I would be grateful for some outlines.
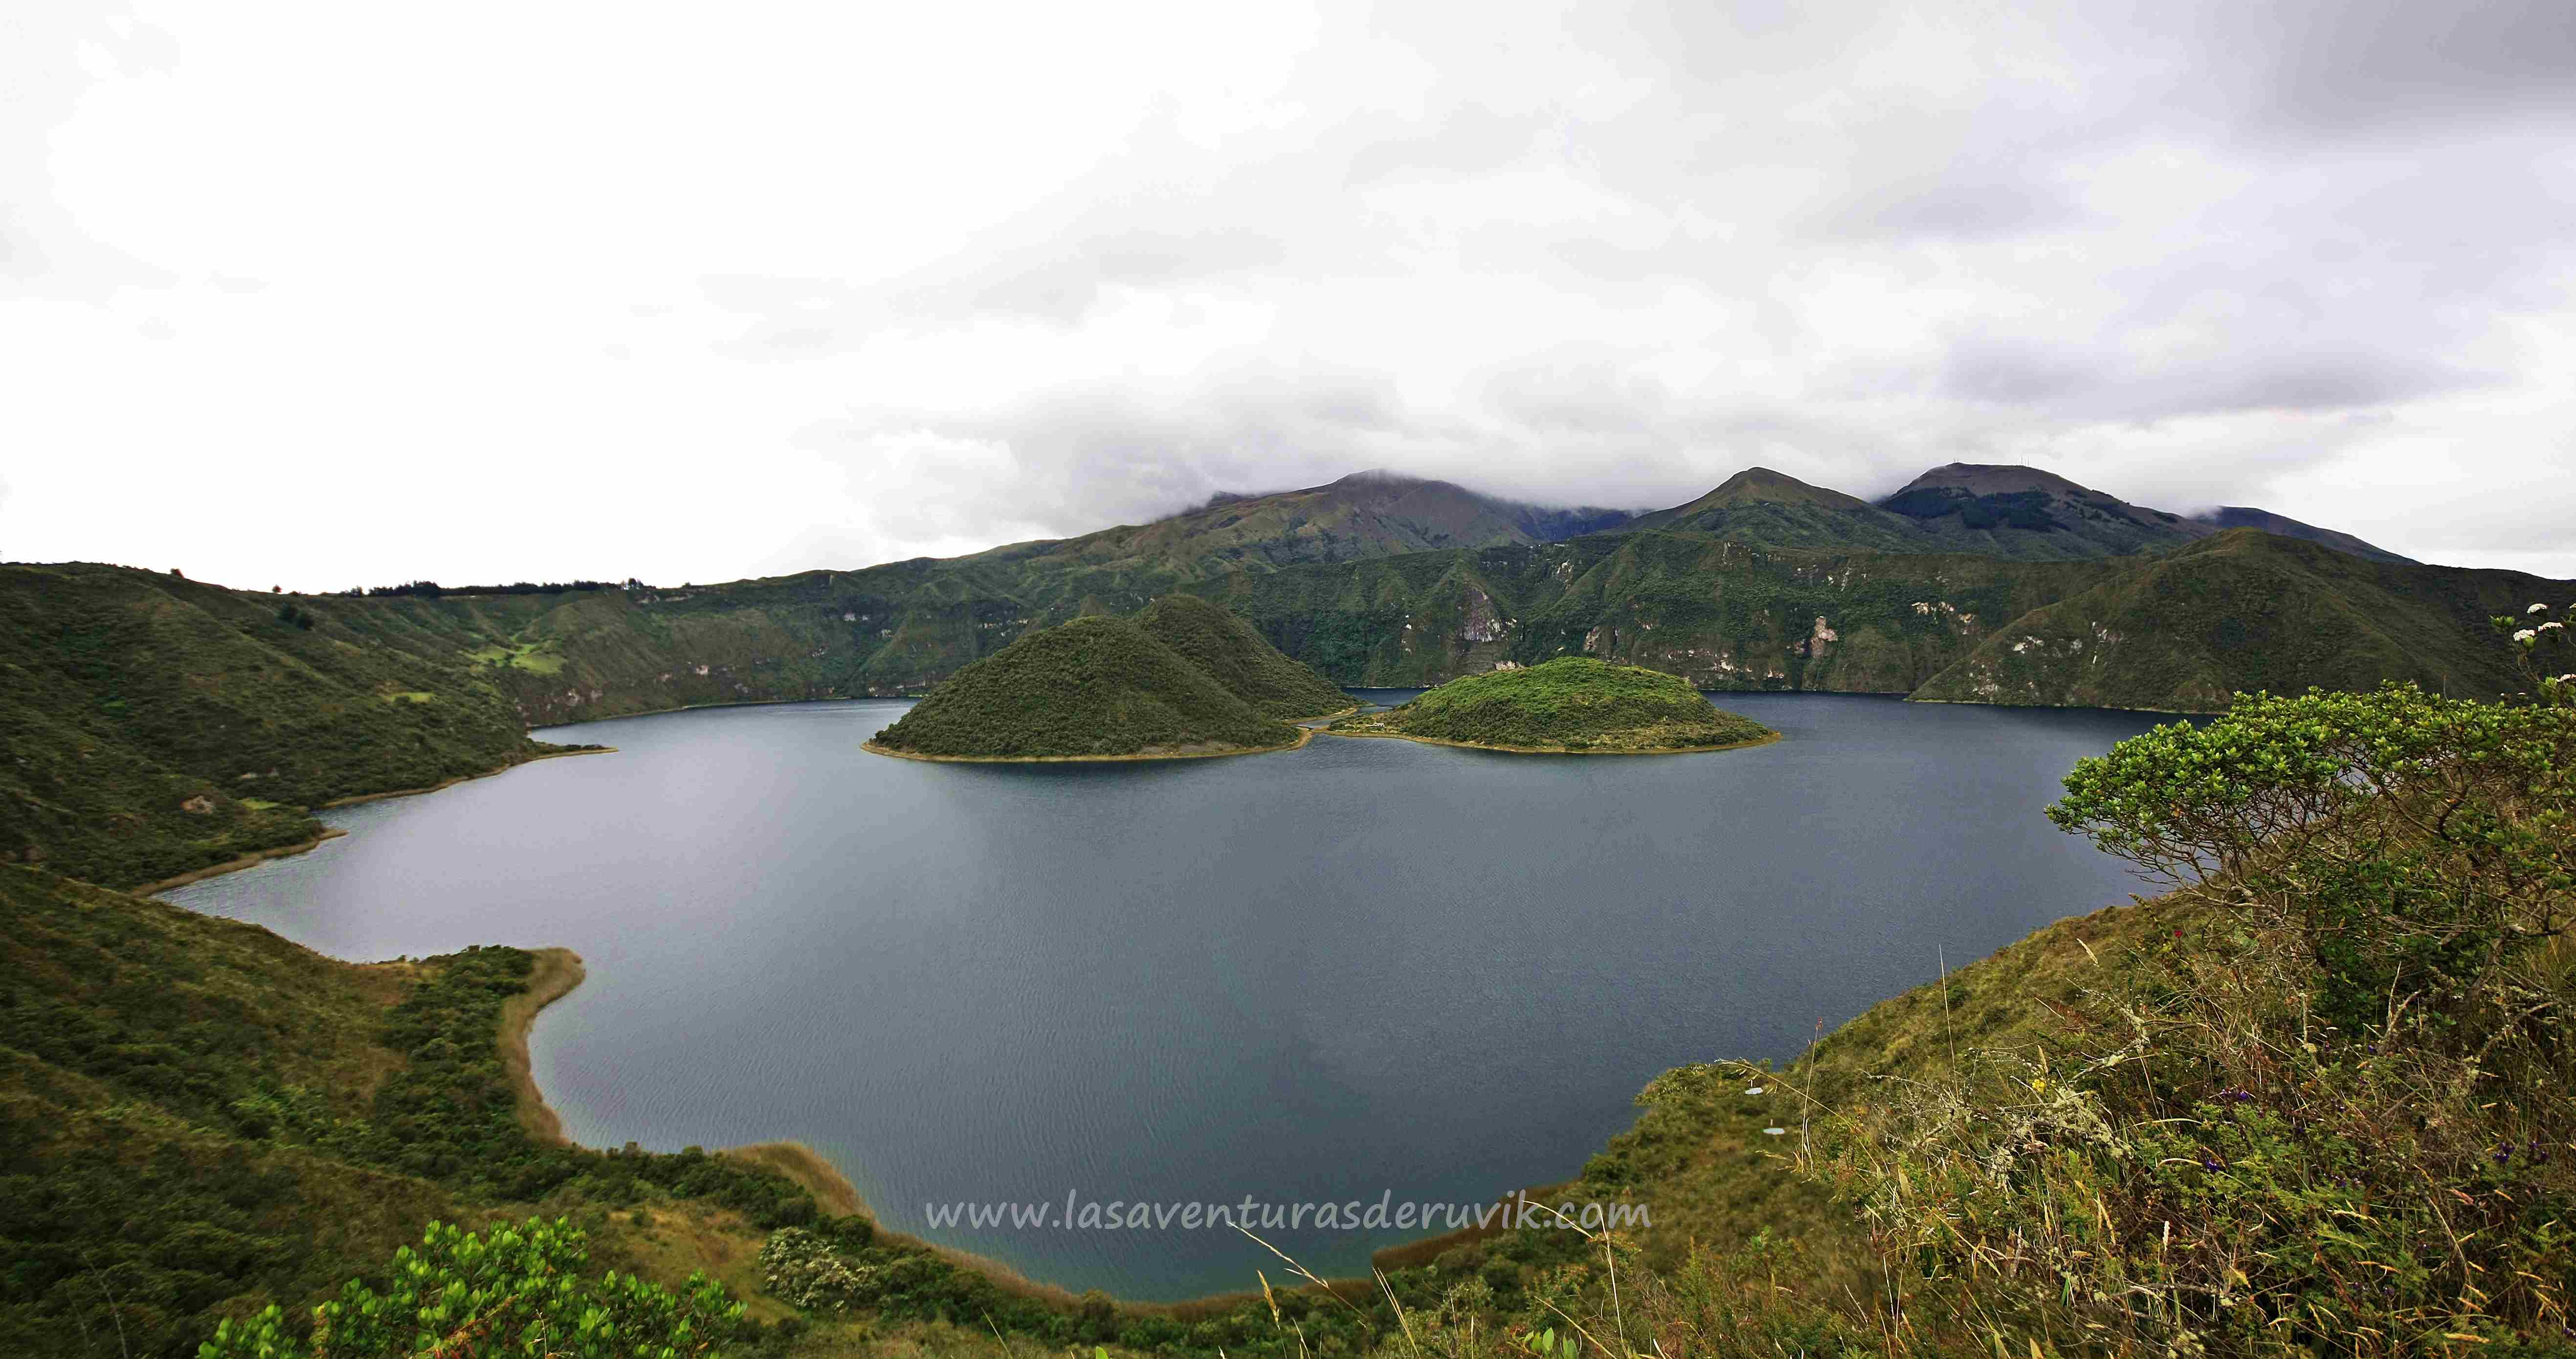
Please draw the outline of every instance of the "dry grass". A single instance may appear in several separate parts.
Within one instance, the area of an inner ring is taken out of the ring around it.
[[[869,1213],[854,1185],[821,1155],[799,1141],[772,1141],[725,1149],[718,1154],[755,1164],[782,1174],[811,1193],[822,1208],[836,1217]]]

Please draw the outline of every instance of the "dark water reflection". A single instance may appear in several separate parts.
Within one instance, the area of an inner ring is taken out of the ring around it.
[[[1302,751],[1254,758],[1103,766],[959,766],[875,758],[857,747],[905,705],[871,701],[700,711],[588,724],[560,736],[621,746],[619,755],[549,761],[438,793],[331,813],[351,834],[309,855],[181,889],[171,898],[354,959],[430,954],[481,942],[568,945],[589,961],[590,980],[537,1024],[536,1075],[570,1132],[586,1142],[671,1148],[796,1137],[834,1157],[890,1226],[924,1233],[924,1205],[955,1200],[1324,1200],[1470,1200],[1567,1176],[1632,1118],[1631,1096],[1654,1073],[1686,1060],[1792,1054],[1813,1031],[2057,918],[2125,899],[2120,868],[2039,816],[2069,764],[2151,724],[2140,714],[1947,707],[1832,695],[1736,695],[1723,703],[1784,731],[1782,743],[1712,756],[1589,759],[1502,756],[1401,742],[1319,738]],[[1228,1232],[999,1230],[934,1234],[1065,1286],[1165,1298],[1247,1286],[1258,1249]],[[1291,1234],[1282,1242],[1320,1270],[1354,1270],[1400,1234]]]

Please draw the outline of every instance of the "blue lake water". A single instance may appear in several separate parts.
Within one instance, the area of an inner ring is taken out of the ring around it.
[[[532,1048],[539,1085],[578,1140],[669,1149],[798,1138],[835,1160],[886,1224],[995,1257],[1041,1280],[1146,1299],[1246,1288],[1268,1256],[1233,1232],[928,1229],[930,1203],[1106,1201],[1470,1201],[1568,1177],[1633,1117],[1632,1096],[1654,1074],[1688,1060],[1791,1056],[1813,1033],[2055,919],[2123,901],[2138,883],[2040,815],[2069,765],[2153,723],[2145,714],[1918,705],[1869,697],[1781,694],[1720,699],[1786,735],[1759,749],[1673,757],[1519,757],[1391,741],[1318,738],[1298,752],[1228,759],[1102,765],[980,766],[890,760],[858,748],[907,704],[863,701],[693,711],[586,724],[539,735],[619,746],[619,754],[543,762],[434,793],[326,813],[349,833],[314,852],[169,893],[181,905],[254,922],[344,959],[434,954],[477,943],[570,946],[587,960],[589,981],[537,1021]],[[1320,1272],[1361,1272],[1370,1250],[1419,1233],[1307,1232],[1278,1241]]]

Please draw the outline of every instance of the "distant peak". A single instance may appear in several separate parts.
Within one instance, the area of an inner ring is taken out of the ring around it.
[[[1374,468],[1352,472],[1329,484],[1336,486],[1390,485],[1422,484],[1426,479],[1387,468]]]
[[[1755,466],[1737,472],[1683,511],[1707,509],[1740,504],[1766,502],[1819,505],[1840,508],[1858,507],[1866,503],[1843,493],[1815,485],[1771,468]]]
[[[2104,493],[2091,489],[2055,473],[2029,465],[1950,463],[1928,470],[1902,489],[1908,491],[1925,488],[1954,487],[1979,495],[2031,491],[2040,491],[2059,496],[2081,496],[2111,499]]]

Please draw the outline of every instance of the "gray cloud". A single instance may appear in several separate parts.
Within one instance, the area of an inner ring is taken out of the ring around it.
[[[2281,130],[2317,136],[2358,136],[2398,129],[2450,126],[2480,127],[2524,116],[2556,121],[2576,112],[2576,22],[2562,2],[2532,0],[2452,5],[2412,3],[2408,0],[2310,1],[2286,5],[2219,5],[2205,13],[2214,50],[2242,38],[2263,56],[2252,69],[2248,102],[2259,116]]]
[[[2309,0],[1874,7],[1692,0],[1303,7],[1292,0],[1237,23],[1186,30],[1103,12],[1115,41],[1018,70],[1044,89],[1003,84],[976,20],[924,10],[920,40],[864,77],[797,64],[831,34],[762,33],[716,56],[722,33],[628,34],[706,97],[670,122],[667,80],[586,76],[584,119],[567,123],[557,82],[493,117],[420,128],[401,59],[314,91],[387,152],[373,189],[404,212],[330,219],[354,248],[295,277],[303,252],[256,253],[261,238],[350,201],[292,141],[226,140],[263,179],[190,181],[178,152],[193,115],[331,66],[243,39],[220,8],[168,18],[180,41],[80,4],[40,7],[29,41],[0,51],[0,290],[72,306],[0,319],[52,423],[0,409],[0,440],[98,453],[230,437],[339,464],[350,428],[431,388],[493,404],[434,440],[460,471],[515,475],[531,454],[612,452],[644,470],[694,471],[718,448],[746,486],[797,486],[791,527],[694,525],[697,505],[654,500],[658,569],[602,514],[549,536],[548,549],[676,577],[904,557],[1151,518],[1223,491],[1279,490],[1381,465],[1539,502],[1669,506],[1753,462],[1868,495],[1943,461],[2029,461],[2146,504],[2257,504],[2431,560],[2567,553],[2576,409],[2563,375],[2576,361],[2576,27],[2563,0]],[[234,222],[242,256],[156,266],[146,227],[303,186],[312,198]],[[115,491],[52,469],[9,502],[9,536],[72,522]],[[387,561],[375,576],[604,571],[526,564],[504,537],[467,562]],[[283,371],[363,407],[334,423],[305,403],[225,404]],[[202,392],[163,426],[117,396],[131,369]],[[430,271],[399,307],[345,303]],[[108,347],[166,323],[165,358]],[[509,345],[490,371],[451,381],[458,357]],[[584,56],[532,30],[527,64]],[[154,105],[154,91],[210,65],[216,78]],[[555,196],[570,144],[584,148],[578,191]],[[831,103],[895,83],[887,106]]]
[[[2132,361],[2026,346],[1975,342],[1952,351],[1942,373],[1943,390],[1963,399],[2045,411],[2073,419],[2138,420],[2257,411],[2330,412],[2381,407],[2498,382],[2497,376],[2461,369],[2424,358],[2345,350],[2302,352],[2266,348],[2171,364]]]

